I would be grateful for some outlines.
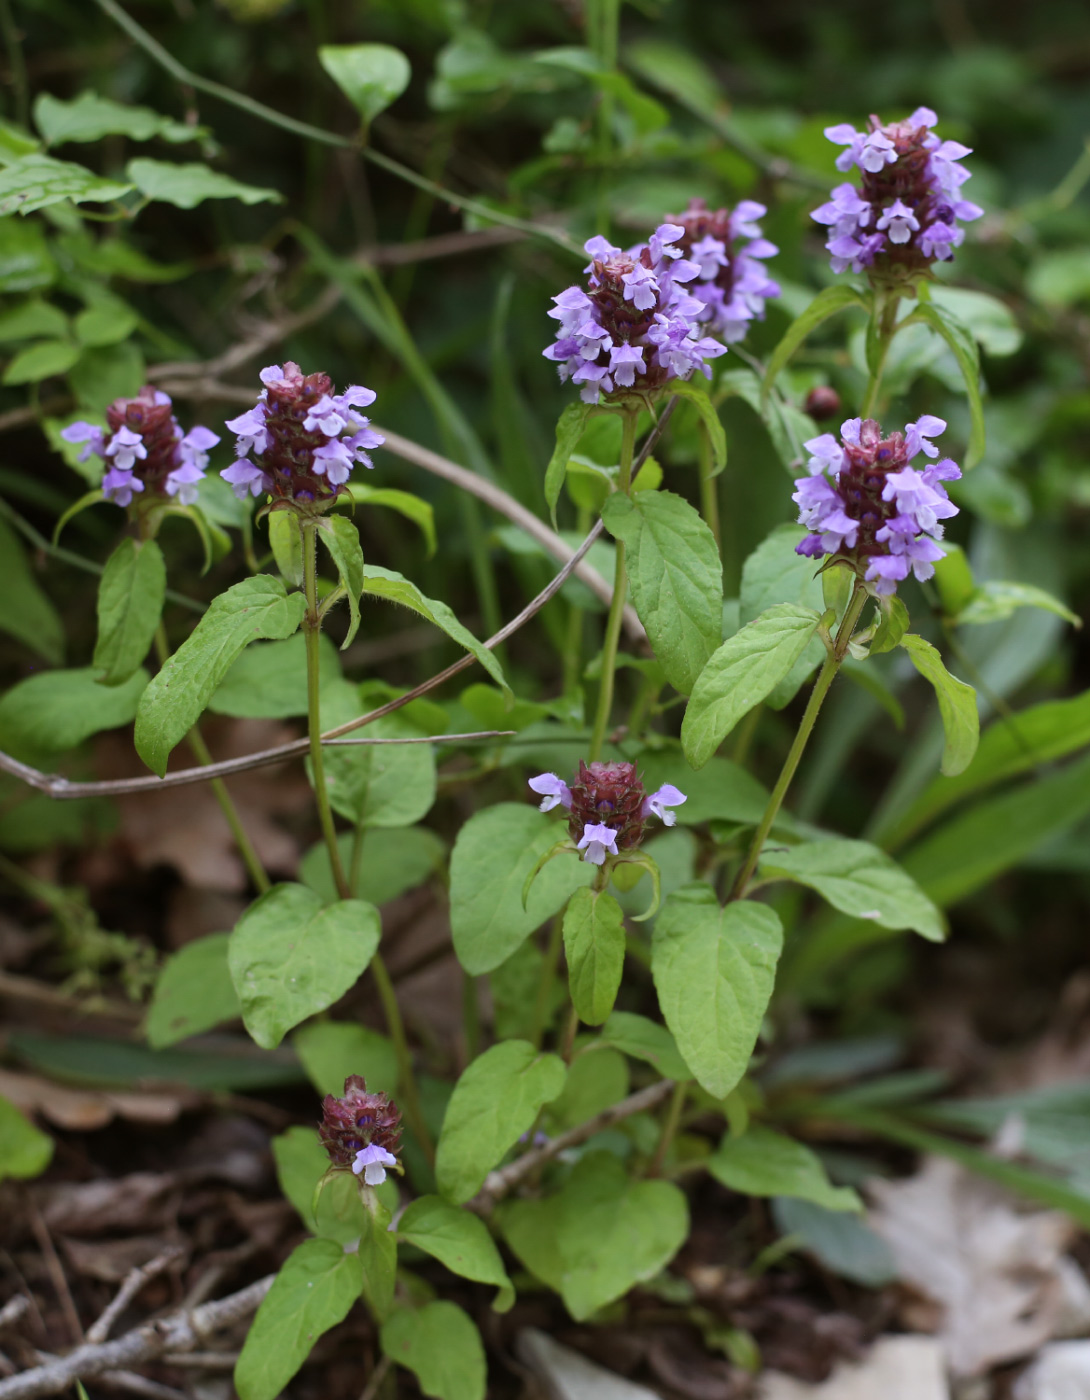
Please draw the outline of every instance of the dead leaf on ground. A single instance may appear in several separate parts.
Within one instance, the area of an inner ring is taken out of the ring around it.
[[[136,1122],[163,1125],[174,1122],[184,1110],[200,1103],[202,1095],[184,1088],[150,1093],[77,1088],[56,1083],[37,1075],[0,1070],[0,1094],[28,1114],[39,1114],[55,1126],[74,1131],[89,1131],[105,1127],[117,1116]]]
[[[124,1233],[167,1229],[173,1224],[180,1195],[176,1178],[168,1173],[138,1172],[117,1178],[78,1183],[66,1182],[40,1188],[39,1195],[44,1220],[52,1233],[83,1237],[111,1232]]]
[[[878,1339],[867,1356],[858,1362],[842,1362],[828,1380],[817,1385],[806,1384],[786,1375],[772,1372],[764,1374],[758,1382],[757,1400],[948,1400],[949,1392],[944,1372],[942,1348],[934,1339],[921,1337],[893,1336]]]
[[[108,1283],[121,1283],[133,1269],[140,1268],[164,1255],[170,1248],[184,1245],[184,1238],[178,1231],[164,1234],[136,1236],[118,1240],[97,1240],[93,1243],[63,1236],[58,1241],[68,1262],[76,1273]],[[184,1249],[169,1266],[170,1270],[180,1272],[186,1261]]]
[[[933,1158],[912,1179],[870,1183],[869,1194],[877,1204],[869,1223],[891,1245],[901,1278],[943,1307],[939,1332],[952,1370],[963,1377],[979,1374],[995,1364],[1029,1355],[1054,1335],[1061,1316],[1064,1294],[1060,1262],[1077,1229],[1061,1212],[1016,1210],[1010,1196],[947,1159]]]

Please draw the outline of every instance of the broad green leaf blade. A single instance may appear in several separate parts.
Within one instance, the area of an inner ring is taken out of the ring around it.
[[[317,1187],[329,1168],[329,1158],[312,1126],[296,1125],[274,1138],[271,1144],[280,1188],[310,1232],[343,1246],[354,1246],[368,1229],[366,1215],[360,1199],[356,1178],[350,1173],[337,1173],[327,1180],[319,1193]],[[395,1200],[398,1189],[390,1182]],[[386,1191],[386,1183],[378,1190]]]
[[[627,1096],[630,1086],[629,1067],[622,1052],[598,1043],[589,1044],[585,1050],[575,1055],[568,1070],[563,1091],[544,1111],[542,1122],[546,1132],[552,1136],[584,1123]]]
[[[683,694],[688,694],[722,638],[722,567],[713,534],[692,506],[677,495],[662,491],[642,491],[629,496],[615,492],[603,505],[602,518],[611,535],[625,544],[628,575],[633,604],[670,683]]]
[[[670,1262],[688,1235],[689,1213],[685,1196],[672,1182],[632,1180],[619,1159],[609,1152],[593,1151],[579,1158],[559,1194],[546,1199],[511,1202],[503,1205],[498,1216],[509,1246],[529,1270],[561,1294],[571,1315],[580,1322],[625,1294],[634,1284],[652,1278]]]
[[[361,1271],[359,1255],[345,1253],[341,1246],[331,1240],[308,1239],[296,1248],[285,1263],[253,1320],[234,1372],[234,1381],[240,1400],[275,1400],[305,1361],[318,1337],[344,1319],[361,1290]]]
[[[969,407],[971,423],[970,436],[963,465],[968,470],[980,461],[984,453],[986,437],[980,382],[980,366],[977,345],[972,332],[953,312],[933,301],[920,301],[909,320],[925,323],[946,342],[957,361],[963,379]]]
[[[411,75],[410,62],[400,50],[380,42],[352,45],[327,45],[318,47],[318,58],[324,69],[359,112],[364,126],[392,104],[407,88]]]
[[[604,1024],[601,1034],[603,1040],[629,1056],[647,1062],[664,1078],[683,1080],[690,1077],[690,1072],[679,1052],[674,1038],[665,1027],[639,1014],[614,1010]]]
[[[90,91],[85,91],[70,102],[40,92],[34,103],[34,121],[46,142],[52,146],[70,142],[96,142],[109,135],[121,135],[137,141],[159,138],[174,144],[202,139],[208,129],[177,122],[146,107],[119,103]]]
[[[376,1320],[381,1323],[387,1318],[392,1307],[397,1273],[397,1252],[396,1237],[389,1229],[392,1213],[380,1200],[374,1199],[370,1208],[364,1212],[365,1229],[358,1246],[363,1275],[363,1294]]]
[[[463,968],[474,977],[499,967],[541,923],[561,909],[573,893],[593,879],[594,867],[570,853],[550,859],[535,879],[523,909],[522,887],[538,859],[562,836],[563,830],[530,805],[503,803],[478,812],[461,828],[452,852],[450,874],[451,925],[455,951]]]
[[[707,1162],[708,1171],[726,1187],[747,1195],[765,1197],[774,1196],[797,1197],[834,1211],[862,1211],[862,1203],[857,1193],[849,1188],[837,1188],[830,1183],[820,1158],[804,1144],[760,1124],[751,1123],[743,1135],[734,1137],[726,1135]]]
[[[487,1364],[483,1345],[476,1325],[462,1309],[452,1302],[440,1300],[415,1308],[400,1308],[384,1324],[381,1331],[381,1346],[385,1355],[414,1373],[424,1395],[441,1400],[486,1400]]]
[[[0,217],[17,212],[24,215],[67,199],[76,204],[87,202],[109,203],[116,200],[133,190],[133,183],[102,179],[83,166],[35,153],[26,155],[10,164],[0,172]],[[22,281],[10,290],[24,290],[42,283]]]
[[[945,733],[945,744],[941,770],[944,775],[952,777],[964,771],[973,758],[979,739],[979,720],[975,689],[952,676],[946,669],[936,648],[917,634],[906,633],[899,644],[907,651],[915,668],[935,689]]]
[[[186,945],[167,960],[157,980],[145,1028],[149,1045],[157,1050],[236,1018],[241,1014],[239,1002],[228,968],[228,934],[216,933],[199,938]]]
[[[98,634],[93,661],[94,666],[102,669],[101,682],[113,686],[121,684],[131,677],[147,656],[160,620],[166,585],[166,567],[160,548],[154,540],[139,542],[127,537],[117,547],[108,560],[100,582],[97,602]]]
[[[344,1093],[345,1080],[352,1074],[363,1075],[370,1091],[396,1094],[398,1079],[397,1053],[388,1037],[357,1022],[322,1019],[301,1026],[292,1037],[292,1044],[316,1092],[323,1096],[329,1094],[339,1097]]]
[[[767,906],[749,901],[734,902],[721,908],[713,889],[704,883],[685,886],[667,899],[656,923],[652,942],[652,971],[664,1018],[686,1063],[700,1084],[716,1098],[724,1098],[745,1075],[773,989],[776,965],[782,948],[783,932],[778,916]]]
[[[681,735],[686,757],[694,769],[702,767],[744,714],[766,698],[789,673],[806,648],[820,619],[817,611],[790,603],[772,606],[721,645],[708,662],[696,682],[683,721]]]
[[[572,1002],[581,1020],[591,1025],[601,1025],[612,1011],[620,985],[624,962],[625,940],[622,911],[616,900],[607,893],[582,888],[572,896],[564,915],[563,936]]]
[[[982,584],[974,590],[955,618],[958,625],[983,624],[1006,620],[1019,608],[1031,607],[1056,614],[1078,628],[1082,626],[1082,619],[1058,599],[1044,589],[1022,582],[993,580]]]
[[[353,895],[380,906],[419,886],[446,867],[446,845],[432,830],[417,826],[405,828],[367,828],[362,835],[359,864]],[[330,866],[328,850],[324,842],[318,842],[304,856],[299,867],[299,879],[317,892],[326,904],[339,899]],[[355,838],[354,832],[342,832],[338,839],[345,871],[350,872]]]
[[[198,719],[234,661],[252,640],[287,638],[299,628],[306,606],[302,594],[286,595],[282,581],[267,575],[256,575],[237,584],[215,598],[193,632],[149,684],[139,708],[135,732],[135,748],[148,766],[162,777],[170,753]]]
[[[65,642],[63,623],[53,603],[39,585],[20,541],[4,522],[0,519],[0,567],[3,571],[5,606],[0,611],[0,631],[14,637],[52,665],[58,666],[63,662]]]
[[[904,870],[884,852],[867,842],[844,839],[828,839],[787,847],[766,845],[758,867],[763,878],[784,876],[816,890],[835,908],[856,918],[867,919],[890,930],[910,929],[933,941],[943,941],[947,930],[941,912]]]
[[[470,1211],[453,1205],[433,1194],[413,1201],[401,1216],[396,1229],[400,1237],[438,1259],[449,1269],[462,1277],[497,1287],[502,1292],[496,1302],[510,1304],[514,1298],[514,1293],[500,1254],[484,1222]]]
[[[54,1147],[53,1140],[34,1125],[6,1098],[0,1096],[0,1182],[8,1178],[29,1179],[36,1177],[44,1171],[52,1158]]]
[[[831,317],[850,307],[866,308],[866,300],[857,290],[845,283],[841,282],[822,290],[802,313],[789,327],[769,358],[762,388],[763,396],[767,397],[778,376],[798,348],[815,329]]]
[[[334,560],[350,608],[350,624],[341,649],[347,648],[355,637],[360,622],[359,600],[364,588],[364,558],[358,531],[353,522],[341,515],[331,515],[320,521],[318,527],[319,536]]]
[[[416,586],[399,573],[374,565],[367,565],[363,592],[407,607],[438,627],[479,661],[493,679],[509,694],[509,689],[500,664],[492,652],[485,647],[460,622],[448,606],[440,601],[427,598]]]
[[[783,524],[776,527],[747,558],[743,566],[739,602],[740,625],[747,625],[768,608],[783,603],[792,603],[821,613],[829,605],[824,596],[825,580],[841,578],[850,591],[848,570],[837,568],[818,575],[815,561],[795,552],[801,537],[798,524]],[[820,638],[814,635],[786,676],[770,692],[765,702],[778,710],[788,704],[808,677],[825,658],[825,650]]]
[[[583,403],[569,405],[563,410],[557,423],[555,446],[546,470],[544,484],[545,497],[554,526],[556,525],[556,507],[567,470],[569,460],[574,452],[592,414],[592,406]]]
[[[81,352],[78,346],[67,340],[42,340],[28,346],[15,355],[5,368],[0,381],[5,387],[40,382],[45,379],[66,373],[78,360]]]
[[[356,504],[385,507],[396,511],[417,525],[423,534],[426,542],[428,555],[433,555],[437,548],[437,538],[434,520],[434,509],[431,503],[409,492],[391,488],[379,488],[356,482],[348,482],[346,492]]]
[[[711,445],[714,474],[721,472],[727,464],[727,446],[725,430],[710,396],[707,382],[701,375],[689,381],[676,379],[670,384],[669,392],[682,398],[693,405],[699,415]]]
[[[276,566],[286,585],[301,589],[304,579],[303,544],[299,518],[295,510],[274,510],[268,517],[269,542]]]
[[[897,1269],[893,1255],[885,1241],[862,1220],[850,1213],[832,1211],[795,1197],[786,1196],[774,1199],[772,1208],[775,1222],[782,1235],[796,1236],[800,1247],[814,1256],[834,1274],[871,1288],[880,1287],[897,1279]]]
[[[38,757],[55,755],[75,747],[93,734],[128,724],[137,712],[137,706],[148,682],[147,673],[141,669],[122,685],[108,688],[99,684],[95,667],[44,671],[15,684],[0,700],[0,750],[31,763]]]
[[[191,209],[208,199],[232,198],[249,205],[267,201],[282,202],[283,197],[277,190],[244,184],[201,163],[178,164],[145,158],[129,160],[126,170],[127,177],[148,200],[169,203],[181,209]]]
[[[524,1133],[530,1130],[542,1105],[556,1098],[563,1088],[567,1068],[555,1054],[539,1054],[528,1041],[514,1040],[492,1046],[469,1065],[456,1084],[446,1112],[436,1155],[436,1177],[440,1193],[459,1205],[477,1194],[486,1177]]]
[[[247,1030],[262,1049],[275,1049],[287,1031],[311,1015],[327,1009],[355,984],[367,967],[378,945],[381,921],[373,906],[357,899],[324,906],[317,894],[301,885],[279,884],[260,897],[243,915],[230,937],[229,966]]]
[[[1017,320],[1008,305],[998,297],[979,291],[956,287],[937,282],[929,285],[930,301],[960,320],[983,350],[994,358],[1012,355],[1021,347],[1024,337]],[[1032,269],[1027,280],[1032,280]],[[1033,267],[1040,265],[1035,260]]]
[[[307,715],[307,672],[304,634],[298,632],[285,640],[255,643],[248,646],[234,662],[208,702],[208,711],[238,718],[279,719]],[[319,689],[323,693],[342,679],[340,665],[334,645],[326,635],[319,634]]]

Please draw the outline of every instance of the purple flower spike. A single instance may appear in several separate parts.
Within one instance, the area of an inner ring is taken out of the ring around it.
[[[741,201],[732,212],[724,208],[711,213],[703,201],[694,199],[674,226],[682,229],[676,241],[695,271],[688,290],[702,305],[695,315],[702,328],[729,344],[743,339],[752,321],[764,319],[766,299],[780,295],[779,285],[770,279],[761,261],[777,254],[777,247],[762,236],[758,221],[767,213],[766,206],[750,200]]]
[[[847,147],[837,156],[836,169],[847,172],[856,166],[862,174],[861,190],[846,182],[834,188],[831,200],[814,211],[811,218],[829,228],[827,245],[834,272],[867,270],[875,281],[898,282],[915,279],[935,261],[948,261],[965,236],[957,220],[968,221],[981,217],[983,209],[960,196],[960,187],[971,175],[959,162],[971,149],[952,141],[942,141],[931,129],[939,120],[932,110],[921,106],[905,121],[884,126],[876,115],[870,117],[870,131],[862,134],[846,123],[826,128],[825,135],[833,143]]]
[[[584,402],[656,396],[671,379],[689,379],[696,370],[711,378],[707,361],[727,352],[719,341],[699,334],[699,322],[708,319],[705,303],[683,286],[701,273],[701,264],[684,258],[678,242],[687,232],[681,224],[663,223],[646,244],[625,252],[598,235],[584,245],[591,259],[584,271],[589,276],[587,290],[573,285],[553,298],[555,308],[547,314],[559,323],[558,337],[542,354],[557,363],[561,380],[579,384]]]
[[[905,429],[883,438],[877,421],[853,419],[842,424],[840,441],[828,433],[803,444],[811,454],[808,477],[799,478],[793,498],[799,507],[799,520],[810,532],[795,549],[799,554],[817,558],[824,555],[843,556],[878,595],[890,595],[912,572],[919,581],[934,576],[934,563],[946,553],[936,542],[943,537],[943,521],[957,514],[957,508],[949,499],[942,482],[959,478],[962,472],[949,458],[929,464],[920,472],[908,464],[922,451],[931,458],[939,451],[929,440],[945,430],[945,421],[926,414]]]
[[[220,472],[239,498],[267,494],[311,512],[326,510],[343,490],[355,465],[374,466],[367,452],[386,440],[356,408],[374,403],[375,393],[362,385],[351,385],[340,395],[335,394],[329,376],[319,372],[304,376],[297,363],[264,367],[259,376],[264,387],[255,406],[225,424],[236,436],[236,464]]]
[[[645,819],[651,815],[658,817],[666,827],[670,827],[676,824],[676,814],[666,808],[682,805],[688,798],[671,784],[665,784],[645,798],[641,808],[641,814]]]
[[[370,1186],[380,1186],[386,1179],[385,1167],[396,1167],[397,1159],[390,1153],[376,1143],[372,1143],[356,1153],[352,1168],[353,1173],[357,1175],[363,1173],[365,1183]]]
[[[106,410],[107,431],[80,420],[63,429],[60,436],[70,443],[86,443],[79,460],[84,461],[94,452],[108,466],[101,483],[105,499],[126,508],[138,497],[141,510],[161,506],[172,499],[187,506],[196,503],[199,483],[204,478],[208,451],[220,441],[218,436],[203,426],[194,427],[185,437],[173,413],[170,396],[151,386],[144,386],[133,399],[117,398]]]
[[[583,859],[588,862],[599,866],[603,864],[607,854],[618,855],[617,839],[616,832],[604,823],[596,824],[588,823],[585,827],[582,837],[577,844],[577,849],[585,851]]]
[[[545,773],[529,780],[528,784],[534,792],[544,795],[539,809],[546,813],[561,804],[568,809],[572,804],[572,794],[567,784],[555,774]]]

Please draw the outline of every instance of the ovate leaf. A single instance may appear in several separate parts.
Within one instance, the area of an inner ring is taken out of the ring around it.
[[[583,403],[569,405],[563,410],[557,423],[555,446],[546,470],[544,484],[545,496],[554,525],[556,524],[556,506],[567,471],[568,463],[582,436],[592,413],[592,406]]]
[[[963,771],[972,760],[979,740],[979,718],[974,688],[950,675],[946,669],[936,648],[917,634],[906,633],[899,643],[908,653],[915,668],[935,689],[945,733],[945,744],[941,767],[942,774],[955,776]]]
[[[591,1025],[600,1025],[611,1013],[620,986],[625,952],[625,935],[621,907],[612,896],[602,891],[581,888],[572,897],[564,914],[563,934],[572,1002],[581,1020]]]
[[[383,1034],[357,1022],[322,1019],[301,1026],[292,1037],[292,1044],[316,1092],[320,1095],[340,1096],[344,1091],[345,1079],[357,1073],[365,1078],[369,1091],[396,1094],[398,1079],[397,1057],[392,1042]]]
[[[228,934],[216,933],[196,939],[171,956],[164,965],[157,980],[146,1024],[147,1042],[155,1049],[163,1048],[240,1016],[240,1005],[228,968]]]
[[[381,1331],[381,1344],[384,1355],[415,1373],[423,1394],[438,1400],[485,1400],[487,1373],[485,1353],[477,1327],[468,1315],[454,1303],[439,1299],[419,1307],[398,1309],[384,1324]]]
[[[355,637],[360,622],[359,599],[364,589],[364,558],[357,528],[352,521],[341,515],[332,515],[321,520],[318,527],[319,536],[334,560],[350,608],[350,624],[341,649],[347,648]]]
[[[130,192],[134,184],[100,178],[83,166],[34,153],[26,155],[10,164],[0,172],[0,218],[15,212],[26,214],[67,199],[77,204],[87,202],[111,202]],[[18,290],[42,284],[23,281],[10,289]]]
[[[207,199],[234,198],[247,205],[268,201],[281,202],[283,197],[278,191],[244,184],[201,163],[178,164],[145,158],[130,160],[126,168],[126,175],[147,199],[171,204],[182,209],[192,209]]]
[[[400,1237],[438,1259],[449,1269],[462,1277],[497,1287],[502,1292],[496,1302],[510,1305],[515,1296],[498,1250],[484,1222],[468,1210],[451,1204],[437,1195],[419,1197],[405,1210],[398,1223],[397,1230]]]
[[[147,656],[160,620],[166,584],[166,567],[160,548],[154,540],[140,542],[127,537],[115,549],[108,560],[100,582],[97,602],[98,634],[93,661],[102,671],[100,681],[114,687],[128,680]]]
[[[147,673],[140,669],[122,685],[107,688],[97,683],[95,667],[44,671],[17,683],[0,698],[0,750],[33,761],[34,756],[57,754],[74,747],[93,734],[129,723],[136,713],[138,703],[147,683]]]
[[[829,1181],[823,1165],[817,1155],[802,1143],[762,1125],[753,1122],[741,1136],[724,1136],[716,1152],[706,1161],[709,1172],[726,1187],[750,1196],[777,1196],[798,1197],[830,1210],[841,1211],[861,1211],[862,1203],[854,1189],[834,1187]]]
[[[318,57],[324,69],[359,112],[364,126],[369,125],[373,118],[387,108],[405,91],[411,76],[410,62],[401,51],[386,44],[368,43],[353,45],[329,45],[318,47]]]
[[[137,141],[145,141],[156,137],[175,143],[199,140],[207,129],[177,122],[146,107],[119,103],[87,90],[73,100],[65,101],[46,93],[39,94],[34,103],[34,120],[45,141],[53,146],[69,142],[96,142],[109,135],[121,135]]]
[[[650,1064],[662,1077],[677,1080],[688,1079],[689,1070],[678,1050],[675,1040],[666,1027],[638,1014],[624,1011],[613,1011],[603,1026],[601,1034],[604,1041],[626,1054]]]

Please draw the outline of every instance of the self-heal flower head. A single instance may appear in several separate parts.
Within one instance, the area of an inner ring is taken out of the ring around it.
[[[663,223],[646,244],[625,252],[598,235],[584,245],[591,259],[584,271],[588,278],[586,288],[571,286],[554,298],[554,309],[547,314],[559,322],[559,336],[542,354],[557,363],[561,379],[579,385],[584,402],[656,396],[671,379],[689,379],[696,370],[711,378],[707,361],[727,352],[723,343],[702,334],[700,322],[707,319],[704,302],[687,287],[700,273],[700,264],[683,256],[679,242],[686,230],[679,224]]]
[[[374,466],[368,452],[385,440],[356,409],[373,404],[376,394],[365,386],[351,385],[341,394],[335,394],[329,375],[319,372],[304,376],[299,366],[291,361],[263,368],[259,376],[264,386],[254,407],[225,424],[236,436],[236,463],[221,472],[238,497],[267,495],[280,502],[310,511],[326,509],[343,490],[355,465]]]
[[[909,464],[921,453],[936,458],[939,450],[930,440],[944,432],[946,422],[932,415],[926,415],[885,439],[876,420],[849,419],[842,425],[840,439],[826,433],[803,444],[809,453],[808,476],[799,479],[792,499],[799,505],[799,520],[810,532],[796,547],[797,553],[816,558],[827,555],[844,557],[878,595],[890,595],[911,571],[919,581],[934,576],[934,563],[946,553],[937,542],[943,538],[943,521],[957,514],[957,507],[949,500],[943,483],[961,477],[960,469],[947,457],[918,470]]]
[[[544,795],[540,808],[546,812],[561,804],[567,809],[569,836],[586,861],[600,866],[608,855],[618,855],[639,845],[643,836],[646,821],[653,815],[671,827],[676,820],[675,813],[666,809],[683,804],[687,798],[672,784],[664,784],[652,794],[647,794],[634,763],[581,762],[570,786],[555,774],[545,773],[528,780],[533,792]]]
[[[200,425],[185,435],[174,416],[170,396],[151,386],[144,386],[136,397],[116,399],[106,410],[107,431],[84,421],[74,422],[60,432],[65,442],[85,444],[79,460],[86,461],[93,453],[102,459],[106,467],[102,482],[103,495],[112,502],[126,508],[139,496],[142,508],[162,506],[172,498],[182,505],[193,505],[197,499],[199,482],[203,479],[210,449],[220,441],[218,436]]]
[[[671,216],[684,232],[676,242],[684,257],[695,262],[700,272],[687,288],[703,305],[696,318],[706,330],[729,344],[743,339],[752,321],[764,319],[766,299],[780,295],[780,286],[768,276],[763,261],[777,254],[778,248],[762,236],[759,221],[767,212],[765,205],[743,199],[732,211],[725,209],[711,212],[703,200],[693,199],[683,215]]]
[[[400,1112],[384,1093],[367,1093],[365,1079],[357,1074],[346,1078],[343,1097],[326,1096],[323,1102],[323,1116],[318,1128],[320,1140],[328,1155],[333,1168],[350,1170],[357,1175],[362,1174],[367,1185],[378,1185],[385,1179],[385,1167],[396,1167],[400,1138]]]
[[[826,128],[825,135],[832,142],[845,147],[836,160],[837,169],[847,172],[857,167],[861,174],[861,189],[847,182],[834,188],[830,201],[813,212],[811,218],[830,229],[827,244],[834,271],[868,272],[873,281],[901,282],[919,277],[933,262],[950,260],[965,236],[958,222],[978,219],[984,210],[961,196],[960,189],[971,173],[958,162],[972,151],[958,142],[942,141],[932,130],[938,119],[932,110],[922,106],[903,122],[883,125],[877,116],[870,116],[868,132],[862,133],[846,123]]]

